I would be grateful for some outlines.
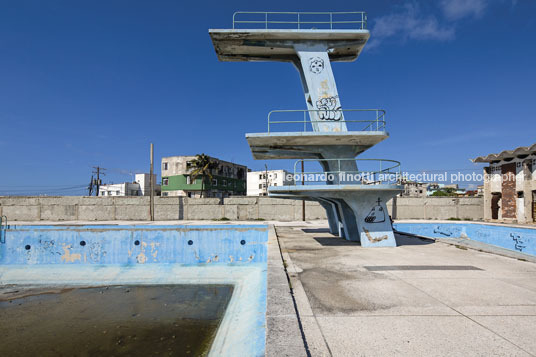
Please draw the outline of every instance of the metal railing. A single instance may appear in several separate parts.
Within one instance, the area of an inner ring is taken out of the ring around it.
[[[367,12],[270,12],[238,11],[233,14],[233,29],[237,29],[242,25],[246,24],[255,28],[272,29],[327,29],[331,30],[352,29],[367,29]]]
[[[324,183],[327,184],[364,184],[368,185],[384,183],[396,184],[400,184],[402,178],[400,162],[395,160],[379,159],[360,159],[351,158],[347,159],[301,159],[295,162],[294,167],[294,177],[295,185]],[[332,168],[330,171],[305,171],[302,173],[298,166],[302,163],[313,162],[321,162],[330,163]],[[350,170],[344,169],[341,165],[352,161],[356,162],[357,170]],[[358,168],[362,164],[373,163],[377,166],[375,170],[362,170]]]
[[[386,114],[385,110],[379,109],[339,109],[337,110],[274,110],[269,112],[268,117],[268,132],[273,131],[271,127],[272,125],[293,124],[303,124],[303,131],[305,132],[309,131],[309,127],[313,132],[313,123],[318,123],[331,124],[332,127],[337,124],[339,125],[339,131],[385,131],[386,121]],[[375,117],[373,119],[365,120],[332,120],[328,119],[320,120],[311,120],[307,118],[307,114],[312,114],[316,113],[317,115],[310,115],[311,118],[316,117],[323,118],[342,118],[342,114],[346,112],[349,113],[361,112],[374,113]],[[295,116],[295,113],[303,113],[303,120],[294,120],[276,121],[272,120],[272,115],[276,115],[281,116],[282,113],[291,113]],[[358,130],[350,130],[342,123],[352,123],[351,127],[358,125],[353,123],[360,123],[364,125]],[[307,125],[309,122],[311,125]]]
[[[3,216],[0,216],[0,243],[5,243],[6,241],[6,233],[8,226],[8,221],[6,216],[5,215],[1,215]]]

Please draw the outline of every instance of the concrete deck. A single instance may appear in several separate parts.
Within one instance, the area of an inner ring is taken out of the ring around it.
[[[276,229],[307,347],[312,356],[523,356],[536,355],[536,264],[440,242],[398,235],[396,248],[363,249],[355,243],[343,240],[328,233],[327,225],[309,224],[300,226],[276,225]]]

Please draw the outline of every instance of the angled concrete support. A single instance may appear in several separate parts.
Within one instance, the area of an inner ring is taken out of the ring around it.
[[[312,124],[313,130],[319,132],[340,132],[347,131],[346,125],[341,107],[340,101],[329,57],[327,44],[319,43],[315,44],[299,43],[294,46],[299,60],[293,62],[299,73],[304,92],[306,104],[310,111],[309,114]]]
[[[337,198],[332,200],[337,203],[338,210],[339,210],[343,228],[343,234],[340,236],[347,240],[352,241],[359,241],[358,228],[356,218],[352,209],[347,203],[344,199]]]
[[[394,195],[390,192],[385,192],[379,191],[371,193],[351,194],[344,200],[352,210],[356,219],[357,229],[359,233],[359,239],[363,247],[396,247],[396,241],[392,229],[390,217],[385,203]]]
[[[325,209],[328,221],[330,233],[337,236],[341,236],[340,228],[339,217],[336,204],[333,203],[328,200],[322,199],[321,198],[317,200],[324,209]]]

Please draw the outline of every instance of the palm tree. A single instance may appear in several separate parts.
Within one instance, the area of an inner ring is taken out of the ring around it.
[[[195,158],[189,162],[193,170],[190,174],[192,182],[200,175],[202,179],[201,186],[201,197],[202,197],[206,187],[205,180],[207,176],[211,180],[213,179],[212,174],[212,170],[217,167],[217,163],[212,161],[210,157],[203,153],[201,154],[197,154]]]

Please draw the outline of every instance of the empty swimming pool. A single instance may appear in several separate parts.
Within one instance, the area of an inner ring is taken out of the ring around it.
[[[15,335],[26,340],[22,354],[36,346],[46,346],[51,351],[57,351],[58,345],[77,350],[69,352],[64,349],[61,353],[70,355],[99,354],[125,354],[170,353],[177,355],[263,355],[265,347],[266,277],[266,256],[268,229],[266,225],[164,226],[140,225],[124,226],[102,225],[85,225],[81,226],[12,226],[6,231],[5,238],[0,245],[0,282],[4,294],[0,306],[4,328],[20,332]],[[9,354],[17,351],[8,346],[8,340],[13,342],[14,334],[4,330],[0,351]],[[33,313],[27,316],[24,312],[41,311],[41,315]]]

